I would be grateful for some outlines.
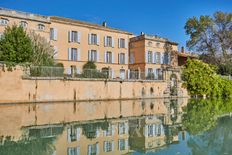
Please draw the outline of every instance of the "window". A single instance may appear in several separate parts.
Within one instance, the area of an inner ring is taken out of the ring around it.
[[[134,64],[135,60],[134,53],[130,52],[130,64]]]
[[[98,38],[97,34],[90,34],[90,44],[93,45],[97,45],[98,43]]]
[[[151,137],[153,136],[153,129],[154,131],[153,126],[151,123],[149,126],[148,124],[148,136]]]
[[[93,61],[96,62],[97,60],[97,51],[95,50],[90,50],[89,53],[89,61]]]
[[[80,155],[80,147],[69,147],[68,150],[68,155]]]
[[[119,128],[118,133],[119,131],[119,135],[125,134],[126,132],[126,127],[125,123],[119,123],[119,127],[117,128]]]
[[[95,144],[89,145],[88,146],[88,155],[94,155],[98,154],[99,151],[98,148],[99,150],[98,146],[99,148],[98,143]]]
[[[77,48],[69,48],[69,54],[68,52],[69,56],[69,59],[67,60],[76,61],[77,61]]]
[[[152,46],[152,41],[149,41],[148,44],[148,46]]]
[[[106,52],[106,63],[112,63],[112,52],[108,52],[110,51]]]
[[[57,40],[57,29],[53,28],[51,28],[50,31],[50,39],[53,40]]]
[[[45,29],[45,25],[42,24],[38,24],[38,30],[44,31]]]
[[[125,39],[121,38],[119,40],[119,48],[125,48],[126,47],[125,44]]]
[[[120,151],[123,150],[127,149],[126,148],[126,144],[125,139],[119,139],[119,146],[118,147]]]
[[[156,43],[156,47],[160,47],[160,43]]]
[[[8,25],[9,21],[8,19],[3,18],[2,17],[1,22],[0,24],[3,25]]]
[[[125,64],[125,54],[124,53],[120,53],[119,56],[119,64]]]
[[[21,21],[20,24],[21,27],[26,28],[27,28],[28,23],[25,21]]]
[[[76,31],[69,31],[69,42],[81,43],[80,42],[80,34]]]
[[[113,40],[111,36],[106,36],[105,39],[105,46],[108,47],[113,47]]]
[[[114,142],[112,141],[113,142],[109,141],[105,141],[104,144],[104,152],[109,152],[113,151],[114,146]]]
[[[152,63],[152,51],[148,51],[148,63]]]
[[[156,63],[159,64],[161,63],[160,59],[161,60],[160,58],[161,56],[160,52],[157,52],[156,55]]]

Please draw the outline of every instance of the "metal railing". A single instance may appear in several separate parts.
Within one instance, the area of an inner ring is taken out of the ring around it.
[[[88,69],[82,70],[75,68],[54,67],[44,66],[31,66],[24,71],[24,77],[51,77],[49,78],[56,77],[66,77],[75,78],[86,79],[84,78],[93,79],[105,79],[124,80],[163,80],[163,74],[156,75],[153,73],[148,73],[135,71],[125,70],[124,69],[118,70],[106,70]]]

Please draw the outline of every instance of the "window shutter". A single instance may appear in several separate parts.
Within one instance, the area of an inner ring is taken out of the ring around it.
[[[96,151],[98,155],[100,152],[99,143],[97,141],[96,146]]]
[[[71,58],[71,48],[68,48],[68,59],[70,62]]]
[[[112,136],[114,136],[115,132],[115,125],[110,126],[112,127]]]
[[[91,50],[88,50],[88,61],[91,61]]]
[[[58,33],[57,35],[58,32],[56,28],[53,29],[54,33],[54,40],[58,40],[57,39]]]
[[[96,137],[99,137],[100,136],[100,132],[98,128],[96,131]]]
[[[107,150],[107,141],[104,141],[104,152],[108,151]]]
[[[88,155],[91,155],[92,151],[91,153],[91,145],[88,145]]]
[[[77,134],[76,137],[77,135],[77,140],[79,141],[80,140],[81,132],[81,128],[78,127],[76,130]]]
[[[70,31],[68,31],[68,41],[71,42],[72,42],[72,32]]]
[[[145,125],[144,130],[144,136],[147,137],[148,137],[148,125]]]
[[[107,44],[107,36],[104,36],[104,45],[106,48]]]
[[[81,59],[81,55],[80,48],[78,48],[77,51],[77,61],[80,61]]]
[[[158,78],[158,72],[157,68],[154,68],[154,77],[156,81]]]
[[[168,63],[170,66],[171,62],[171,54],[169,52],[168,57]]]
[[[128,123],[125,123],[125,133],[128,134],[129,132],[129,127]]]
[[[101,35],[97,34],[97,45],[100,45],[100,36]]]
[[[77,42],[80,43],[81,37],[81,32],[78,32],[77,35]]]
[[[145,54],[145,62],[148,63],[148,51],[146,51]]]
[[[164,53],[161,53],[161,64],[164,64]]]
[[[125,139],[125,150],[128,150],[128,139]]]
[[[91,34],[92,33],[88,34],[88,42],[90,46],[91,44]]]
[[[114,151],[114,141],[111,142],[112,151]]]
[[[100,54],[98,49],[97,51],[97,62],[100,62],[100,59],[99,54]]]
[[[77,68],[77,74],[81,74],[81,69],[79,68]]]
[[[125,64],[128,64],[128,53],[125,53]]]
[[[156,52],[153,52],[152,54],[153,58],[153,60],[152,58],[154,65],[156,62]]]
[[[107,52],[105,52],[104,55],[104,61],[106,64],[107,60]]]
[[[130,69],[128,69],[127,74],[127,78],[130,79]]]
[[[68,142],[71,142],[71,129],[69,128],[67,128],[67,138]]]
[[[120,38],[118,38],[118,48],[121,48],[120,42]]]
[[[112,52],[112,63],[114,63],[114,52]]]
[[[118,63],[121,64],[120,53],[118,53]]]
[[[112,47],[114,47],[114,38],[112,36]]]
[[[68,67],[67,70],[67,74],[70,75],[71,75],[71,67]]]
[[[148,68],[146,68],[145,71],[145,75],[147,78],[148,74]]]
[[[125,39],[125,48],[128,48],[128,39]]]

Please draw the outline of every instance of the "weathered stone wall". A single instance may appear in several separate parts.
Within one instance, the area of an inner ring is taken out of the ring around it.
[[[115,81],[95,80],[65,79],[61,78],[45,79],[33,79],[23,78],[23,72],[21,68],[17,66],[17,69],[13,71],[0,70],[0,103],[17,102],[33,102],[62,101],[85,100],[101,100],[124,99],[151,98],[156,98],[169,97],[163,92],[167,91],[168,86],[168,82],[162,81]],[[180,88],[179,93],[179,97],[187,97],[187,93],[185,89]]]

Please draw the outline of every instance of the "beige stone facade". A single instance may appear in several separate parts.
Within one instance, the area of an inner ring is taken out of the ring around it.
[[[165,72],[167,68],[173,67],[177,67],[177,59],[175,59],[174,54],[173,56],[174,51],[178,51],[178,44],[174,42],[172,42],[167,39],[156,36],[144,34],[143,33],[139,36],[137,36],[130,39],[130,58],[129,67],[131,71],[131,76],[137,72],[143,73],[139,75],[144,76],[140,78],[147,79],[156,79],[160,80],[164,79],[164,72]]]
[[[99,71],[103,69],[108,70],[110,78],[120,78],[124,79],[127,77],[129,48],[128,49],[129,40],[132,35],[132,33],[112,28],[106,26],[106,22],[104,25],[99,25],[80,21],[61,17],[56,17],[54,16],[48,17],[4,9],[0,9],[0,16],[1,20],[0,27],[0,34],[3,34],[4,30],[6,26],[11,26],[14,24],[23,26],[28,32],[33,31],[39,34],[47,40],[54,48],[54,57],[57,62],[63,63],[66,73],[70,75],[73,70],[78,74],[81,73],[84,64],[89,61],[94,61]]]
[[[107,26],[105,22],[101,25],[55,16],[44,16],[11,10],[0,8],[0,35],[3,34],[5,28],[14,24],[23,26],[27,32],[33,31],[39,34],[49,42],[54,49],[54,59],[64,65],[66,74],[70,74],[75,73],[79,74],[82,72],[82,68],[85,63],[89,61],[94,61],[99,71],[106,70],[108,73],[109,78],[114,79],[128,79],[126,78],[135,79],[163,80],[165,72],[167,67],[176,67],[178,64],[178,58],[173,57],[172,52],[178,52],[178,44],[167,39],[152,35],[142,34],[138,36],[134,36],[132,33],[113,28]]]

